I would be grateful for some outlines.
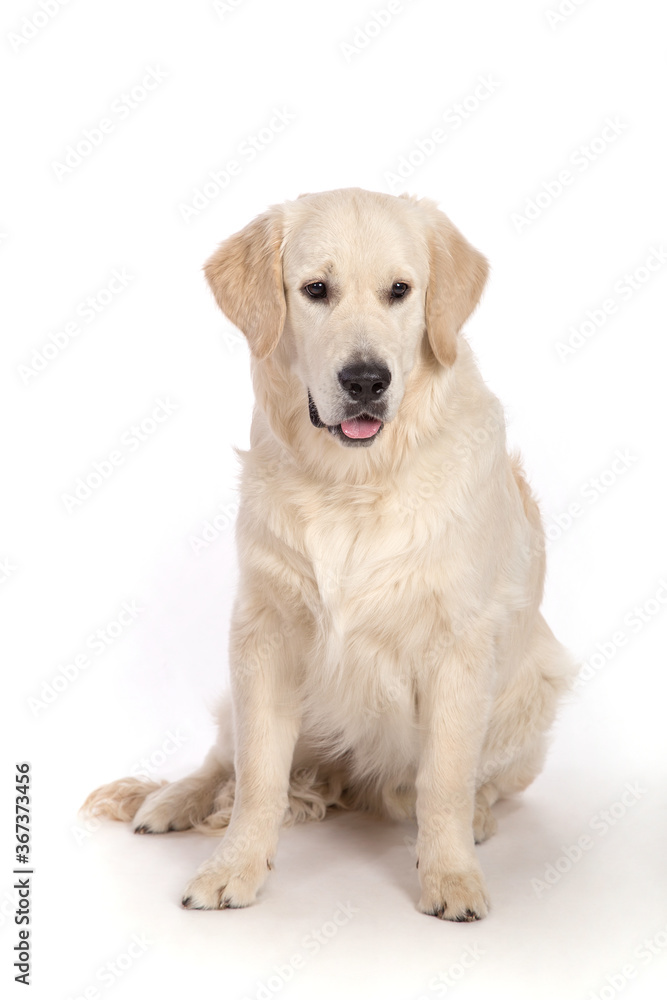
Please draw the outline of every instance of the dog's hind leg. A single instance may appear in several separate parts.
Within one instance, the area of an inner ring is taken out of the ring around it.
[[[85,814],[133,822],[134,833],[162,833],[188,829],[201,823],[213,812],[218,794],[232,776],[231,765],[222,765],[217,755],[216,746],[209,753],[203,765],[196,771],[187,777],[172,783],[147,781],[137,778],[123,778],[102,787],[91,793],[81,809]]]
[[[82,807],[82,812],[89,815],[131,822],[136,833],[161,833],[198,827],[216,810],[227,786],[233,787],[233,724],[230,698],[225,698],[220,704],[218,712],[218,738],[201,767],[187,777],[171,783],[151,781],[135,777],[127,777],[103,786],[89,795]]]
[[[136,833],[163,833],[193,828],[208,835],[220,835],[230,823],[235,794],[235,778],[233,760],[233,727],[230,699],[224,699],[219,708],[219,733],[217,742],[200,768],[188,777],[171,783],[151,781],[134,777],[123,778],[101,787],[89,795],[81,810],[89,815],[131,822]],[[292,769],[284,824],[289,826],[306,821],[323,819],[330,807],[346,808],[347,803],[346,791],[347,775],[343,761],[328,765],[317,761],[311,750],[303,749],[297,756],[296,766]]]
[[[170,832],[197,827],[215,810],[217,796],[233,776],[232,764],[221,764],[215,746],[209,753],[204,763],[197,771],[185,778],[163,786],[150,793],[135,815],[133,824],[134,832],[141,834]]]
[[[491,810],[491,806],[496,802],[499,796],[498,791],[490,781],[476,791],[473,825],[474,839],[476,844],[481,844],[491,837],[497,831],[497,821]]]

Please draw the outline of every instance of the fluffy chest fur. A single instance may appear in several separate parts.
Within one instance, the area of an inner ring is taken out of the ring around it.
[[[259,570],[272,580],[271,594],[287,619],[294,614],[298,623],[291,642],[301,660],[306,727],[329,752],[353,751],[359,767],[367,774],[393,760],[397,774],[417,761],[420,741],[418,690],[420,679],[434,670],[445,669],[450,645],[469,630],[497,631],[502,623],[495,610],[507,605],[501,600],[503,545],[493,538],[495,521],[517,497],[502,487],[503,476],[483,477],[473,461],[466,480],[462,481],[460,459],[454,476],[445,457],[437,469],[428,463],[397,476],[387,485],[323,484],[292,468],[287,475],[284,462],[261,460],[261,475],[254,478],[255,455],[246,468],[240,535],[251,529],[255,537],[254,558],[266,554]],[[263,512],[264,545],[257,546],[258,513]],[[480,558],[470,560],[471,536]]]

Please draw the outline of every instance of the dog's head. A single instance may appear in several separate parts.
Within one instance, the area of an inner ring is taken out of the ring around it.
[[[345,446],[370,446],[398,412],[407,382],[425,338],[436,360],[445,367],[456,360],[458,332],[478,301],[487,276],[487,260],[471,246],[433,202],[347,189],[308,195],[269,210],[221,245],[204,269],[221,310],[246,334],[254,358],[262,362],[273,354],[280,343],[290,367],[303,385],[303,416]]]

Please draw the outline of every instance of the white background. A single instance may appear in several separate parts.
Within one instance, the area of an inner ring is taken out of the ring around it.
[[[1,612],[6,634],[4,733],[0,891],[3,978],[13,976],[13,764],[33,762],[33,998],[178,996],[460,998],[662,997],[667,979],[664,655],[667,555],[664,526],[665,266],[652,251],[667,246],[664,188],[664,33],[655,3],[586,0],[557,23],[547,2],[402,3],[385,26],[358,33],[385,4],[237,1],[237,5],[118,0],[72,1],[47,19],[36,2],[10,0],[2,10],[2,189],[0,267],[3,285]],[[236,570],[232,531],[237,447],[246,447],[252,405],[246,344],[216,309],[200,269],[215,245],[273,202],[344,185],[433,197],[492,263],[492,280],[467,330],[485,377],[506,406],[511,443],[520,446],[550,532],[546,618],[579,659],[596,665],[562,710],[545,772],[521,798],[498,806],[499,833],[479,850],[492,898],[492,915],[477,925],[455,925],[421,916],[411,843],[415,827],[347,815],[284,832],[276,866],[255,906],[243,912],[197,913],[179,909],[180,891],[214,842],[195,834],[137,838],[123,824],[85,825],[76,810],[91,788],[147,764],[156,777],[179,777],[199,763],[214,735],[209,711],[226,683],[226,638]],[[119,446],[124,462],[69,513],[64,498]],[[241,171],[186,222],[183,207],[232,158]],[[98,655],[88,642],[134,600],[137,617]],[[294,117],[250,162],[241,145],[271,123],[276,108]],[[113,129],[67,172],[56,167],[106,117]],[[161,399],[174,410],[134,451],[128,442]],[[557,350],[589,318],[605,319],[564,359]],[[191,542],[218,513],[221,530],[197,555]],[[429,153],[400,184],[391,184],[402,157],[417,164],[419,141]],[[109,304],[104,290],[116,269],[129,277]],[[283,984],[277,971],[299,953],[304,965]],[[119,109],[152,68],[153,91],[135,91],[132,110]],[[357,911],[333,935],[339,902]],[[81,314],[89,295],[103,308],[91,323]],[[66,680],[61,670],[84,653],[87,665]],[[125,956],[135,933],[148,942],[132,961]],[[518,219],[539,193],[531,223]],[[565,169],[572,181],[559,192],[555,179]],[[74,321],[79,332],[67,342],[61,331]],[[424,142],[439,127],[444,142]],[[324,935],[316,953],[311,931]]]

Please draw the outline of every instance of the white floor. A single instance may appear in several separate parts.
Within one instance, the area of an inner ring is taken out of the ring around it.
[[[257,998],[553,998],[559,1000],[662,998],[667,994],[667,746],[665,665],[667,589],[665,438],[665,252],[664,30],[653,2],[494,0],[444,4],[436,0],[373,4],[254,0],[189,4],[100,0],[95,4],[8,0],[0,17],[6,54],[0,67],[3,201],[0,213],[1,365],[0,613],[3,624],[3,792],[0,796],[0,934],[4,983],[19,928],[15,923],[13,765],[32,762],[32,1000],[168,997]],[[178,907],[183,886],[214,844],[199,834],[136,838],[122,824],[84,826],[76,809],[94,786],[143,768],[155,777],[180,777],[200,762],[213,737],[210,711],[227,680],[226,641],[234,585],[235,447],[247,447],[252,398],[245,342],[216,309],[200,270],[217,243],[270,205],[308,191],[354,186],[433,197],[491,262],[491,280],[467,331],[486,380],[506,405],[510,444],[520,446],[544,512],[550,542],[545,614],[557,635],[585,665],[582,684],[562,710],[544,773],[519,800],[498,805],[499,833],[479,850],[492,898],[492,914],[477,925],[454,925],[418,914],[413,828],[341,813],[320,824],[285,831],[276,864],[256,905],[244,912],[196,913]]]
[[[189,877],[214,846],[210,838],[190,833],[137,838],[126,825],[85,823],[68,814],[73,786],[82,794],[90,788],[91,762],[65,781],[67,796],[44,787],[45,758],[36,767],[35,799],[43,802],[36,815],[35,966],[48,983],[36,980],[38,997],[101,997],[115,980],[118,996],[209,994],[242,998],[338,996],[398,998],[456,996],[482,998],[613,996],[604,989],[628,979],[625,996],[662,997],[667,971],[667,912],[665,904],[665,795],[662,768],[626,743],[628,732],[612,736],[605,725],[613,709],[612,680],[593,706],[582,703],[565,711],[547,771],[522,798],[496,806],[500,832],[479,850],[494,905],[488,919],[473,925],[452,924],[424,916],[415,909],[417,894],[413,824],[384,822],[359,814],[335,814],[323,822],[284,830],[276,865],[256,905],[244,911],[194,912],[179,908],[180,893]]]

